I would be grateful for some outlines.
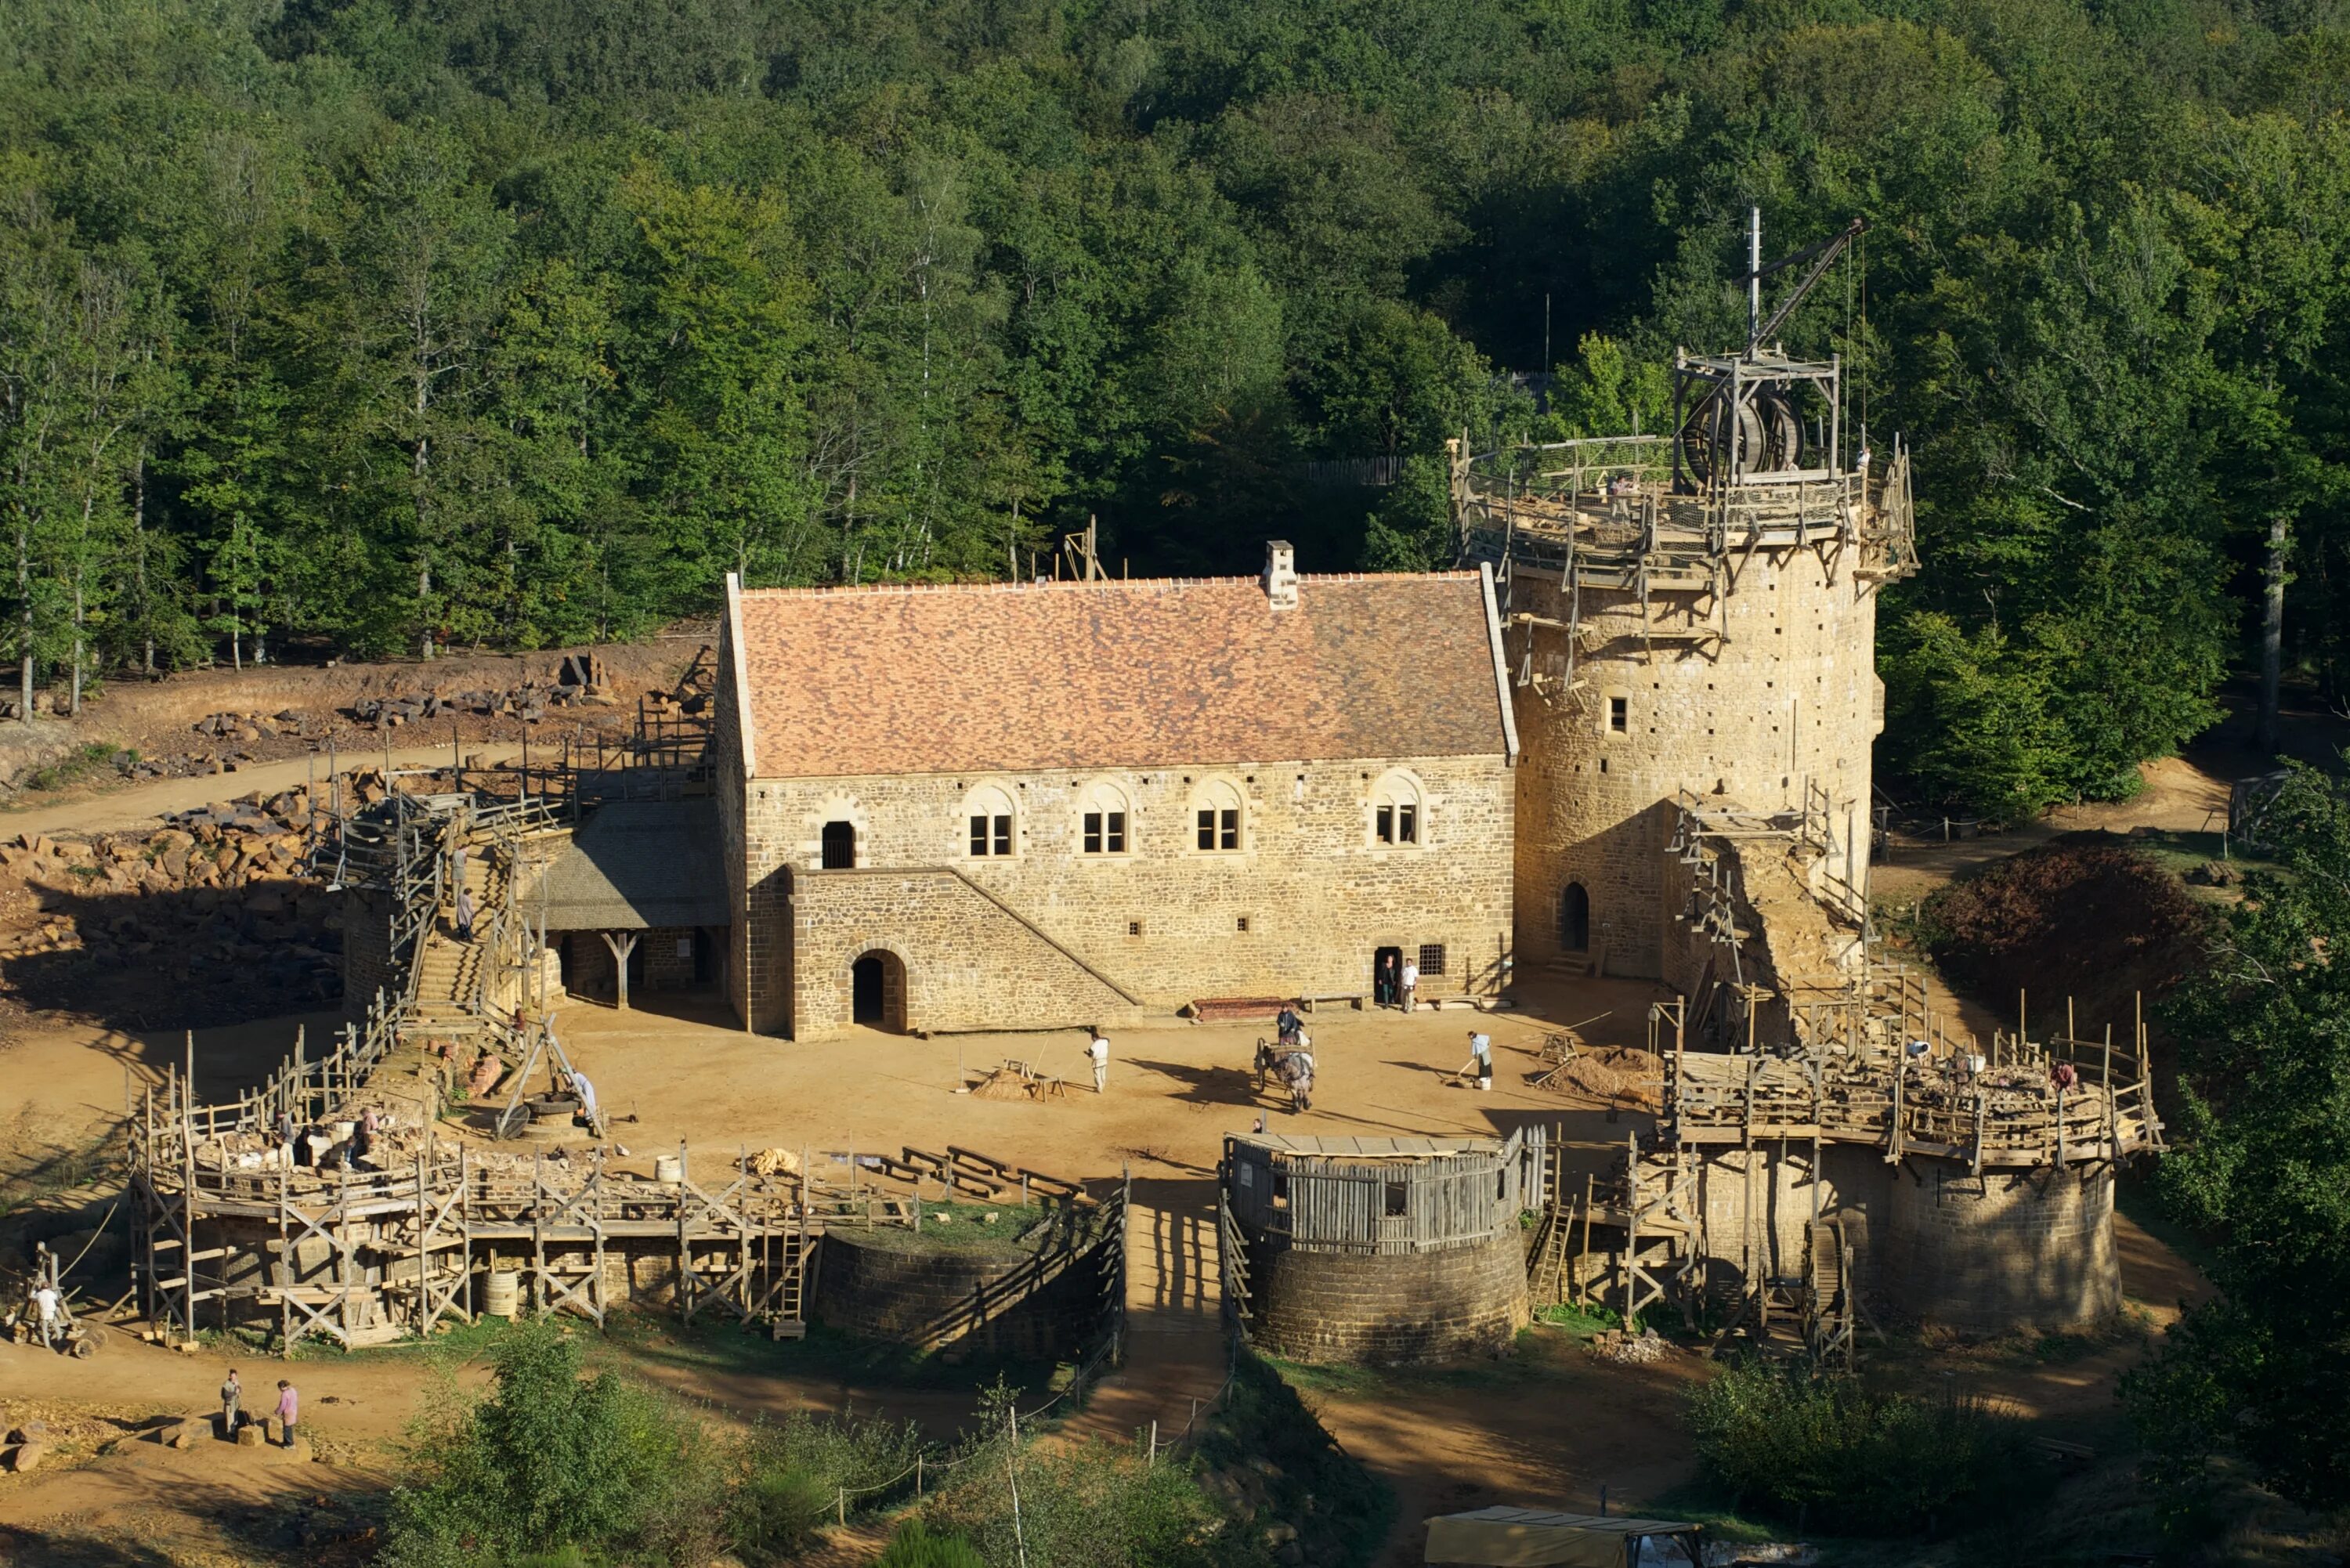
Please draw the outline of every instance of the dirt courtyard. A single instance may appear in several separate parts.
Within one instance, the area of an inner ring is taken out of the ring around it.
[[[558,1012],[557,1031],[573,1061],[590,1076],[632,1167],[688,1139],[700,1162],[772,1146],[840,1155],[955,1145],[1074,1179],[1112,1178],[1129,1167],[1137,1179],[1211,1178],[1225,1134],[1249,1132],[1262,1114],[1269,1130],[1311,1136],[1504,1136],[1522,1125],[1563,1125],[1569,1141],[1591,1144],[1594,1165],[1633,1127],[1634,1112],[1614,1127],[1596,1101],[1531,1087],[1544,1032],[1605,1013],[1576,1032],[1590,1044],[1645,1045],[1648,1003],[1669,994],[1647,982],[1596,979],[1531,994],[1528,1012],[1329,1010],[1306,1021],[1318,1066],[1311,1112],[1293,1116],[1280,1092],[1258,1095],[1251,1058],[1271,1024],[1193,1024],[1172,1020],[1112,1030],[1107,1092],[1093,1094],[1081,1031],[913,1038],[859,1028],[830,1040],[804,1044],[746,1034],[714,993],[641,996],[632,1012],[574,1001]],[[962,1072],[993,1067],[1009,1058],[1066,1081],[1066,1094],[1036,1101],[997,1101],[955,1093]],[[1447,1083],[1468,1058],[1471,1030],[1492,1033],[1497,1073],[1490,1093]]]

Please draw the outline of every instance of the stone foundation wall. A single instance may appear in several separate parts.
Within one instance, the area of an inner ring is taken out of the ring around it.
[[[1985,1333],[2078,1327],[2107,1320],[2121,1309],[2120,1275],[2113,1232],[2112,1168],[1969,1175],[1961,1163],[1918,1158],[1892,1181],[1880,1276],[1896,1303],[1913,1316],[1955,1328]]]
[[[1275,1238],[1260,1237],[1250,1241],[1251,1337],[1263,1350],[1302,1361],[1389,1364],[1442,1361],[1490,1354],[1502,1348],[1530,1321],[1523,1245],[1517,1235],[1506,1233],[1473,1244],[1413,1254],[1379,1254],[1295,1251]]]
[[[1050,1359],[1079,1355],[1103,1330],[1117,1277],[1115,1240],[1077,1253],[1047,1253],[1042,1260],[1051,1277],[1032,1287],[1025,1282],[1038,1257],[874,1243],[845,1231],[829,1231],[820,1244],[812,1307],[813,1320],[861,1336],[926,1347]]]
[[[396,996],[405,982],[405,972],[392,961],[390,948],[390,899],[383,894],[361,888],[348,888],[341,895],[343,1007],[347,1016],[362,1017],[379,989]]]

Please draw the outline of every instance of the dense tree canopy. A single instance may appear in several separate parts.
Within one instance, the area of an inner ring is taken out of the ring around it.
[[[1733,341],[1745,206],[1790,248],[1866,213],[1871,235],[1790,329],[1789,347],[1850,360],[1856,417],[1915,446],[1925,574],[1895,594],[1883,624],[1898,772],[1926,791],[2002,810],[2131,786],[2134,767],[2208,723],[2275,520],[2287,520],[2293,656],[2336,689],[2350,627],[2342,490],[2350,196],[2350,36],[2335,6],[2203,0],[2087,7],[2060,0],[1190,0],[1068,5],[1040,0],[0,0],[0,413],[14,649],[69,682],[82,672],[273,655],[290,639],[363,652],[621,636],[712,604],[723,571],[769,584],[1005,575],[1095,514],[1110,556],[1139,571],[1247,571],[1265,535],[1290,534],[1314,567],[1449,560],[1438,443],[1464,428],[1479,441],[1660,417],[1660,357]],[[1315,458],[1401,458],[1394,489],[1330,489]],[[1502,372],[1543,370],[1546,344],[1564,372],[1548,414]]]
[[[2147,1439],[2158,1497],[2172,1512],[2190,1516],[2203,1501],[2208,1461],[2230,1453],[2249,1461],[2262,1482],[2318,1511],[2350,1507],[2350,1415],[2341,1396],[2350,1379],[2350,794],[2313,769],[2295,768],[2264,827],[2283,872],[2253,877],[2215,946],[2211,968],[2181,991],[2174,1008],[2189,1073],[2177,1118],[2183,1148],[2164,1161],[2160,1182],[2174,1213],[2213,1241],[2220,1297],[2189,1310],[2154,1358],[2126,1379],[2124,1391]]]

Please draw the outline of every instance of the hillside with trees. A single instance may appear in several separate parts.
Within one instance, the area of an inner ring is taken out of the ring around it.
[[[1114,571],[1252,571],[1265,535],[1290,535],[1311,570],[1449,563],[1440,445],[1660,426],[1671,348],[1722,348],[1740,329],[1744,211],[1759,202],[1776,252],[1868,217],[1866,243],[1790,327],[1791,350],[1845,356],[1866,428],[1915,447],[1924,573],[1889,598],[1881,633],[1893,727],[1883,762],[1915,792],[2001,814],[2135,787],[2135,766],[2208,726],[2222,674],[2257,658],[2267,573],[2283,570],[2283,659],[2345,695],[2345,315],[2350,305],[2350,35],[2333,4],[1607,0],[1111,0],[1106,4],[771,0],[9,0],[0,14],[0,438],[9,652],[68,695],[87,680],[202,662],[621,639],[713,605],[723,573],[769,585],[1015,575],[1095,514]],[[1332,486],[1320,460],[1393,459],[1393,485]],[[1524,374],[1555,371],[1544,412]]]

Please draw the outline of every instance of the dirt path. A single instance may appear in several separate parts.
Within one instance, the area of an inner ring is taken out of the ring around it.
[[[1073,1435],[1122,1442],[1156,1434],[1161,1445],[1180,1441],[1220,1392],[1229,1371],[1230,1356],[1221,1318],[1220,1262],[1214,1185],[1210,1181],[1138,1181],[1128,1223],[1125,1362],[1096,1389],[1084,1412],[1066,1428]]]
[[[1696,1463],[1679,1417],[1679,1401],[1710,1366],[1681,1351],[1648,1366],[1622,1366],[1598,1362],[1564,1330],[1538,1326],[1521,1338],[1512,1357],[1445,1374],[1303,1374],[1308,1404],[1345,1449],[1396,1490],[1398,1521],[1376,1562],[1379,1568],[1408,1568],[1422,1560],[1428,1515],[1502,1504],[1596,1512],[1605,1486],[1612,1511],[1621,1513],[1690,1480]]]
[[[2100,830],[2125,835],[2140,826],[2168,833],[2213,834],[2215,854],[2218,832],[2226,822],[2231,779],[2243,776],[2244,757],[2199,753],[2157,760],[2142,766],[2145,788],[2129,801],[2059,808],[2000,834],[1939,840],[1930,836],[1897,835],[1891,846],[1869,869],[1871,900],[1894,905],[1911,904],[1970,871],[2071,833]]]
[[[234,800],[255,792],[271,795],[327,776],[327,761],[323,753],[318,757],[243,765],[234,773],[181,779],[162,779],[45,805],[0,809],[0,832],[32,836],[106,832],[148,826],[169,814]],[[452,750],[445,741],[439,745],[396,748],[390,753],[394,767],[423,767],[448,764]],[[480,756],[486,766],[521,756],[521,745],[502,742],[463,747],[464,756]],[[382,765],[383,751],[341,752],[340,763],[346,769]]]

